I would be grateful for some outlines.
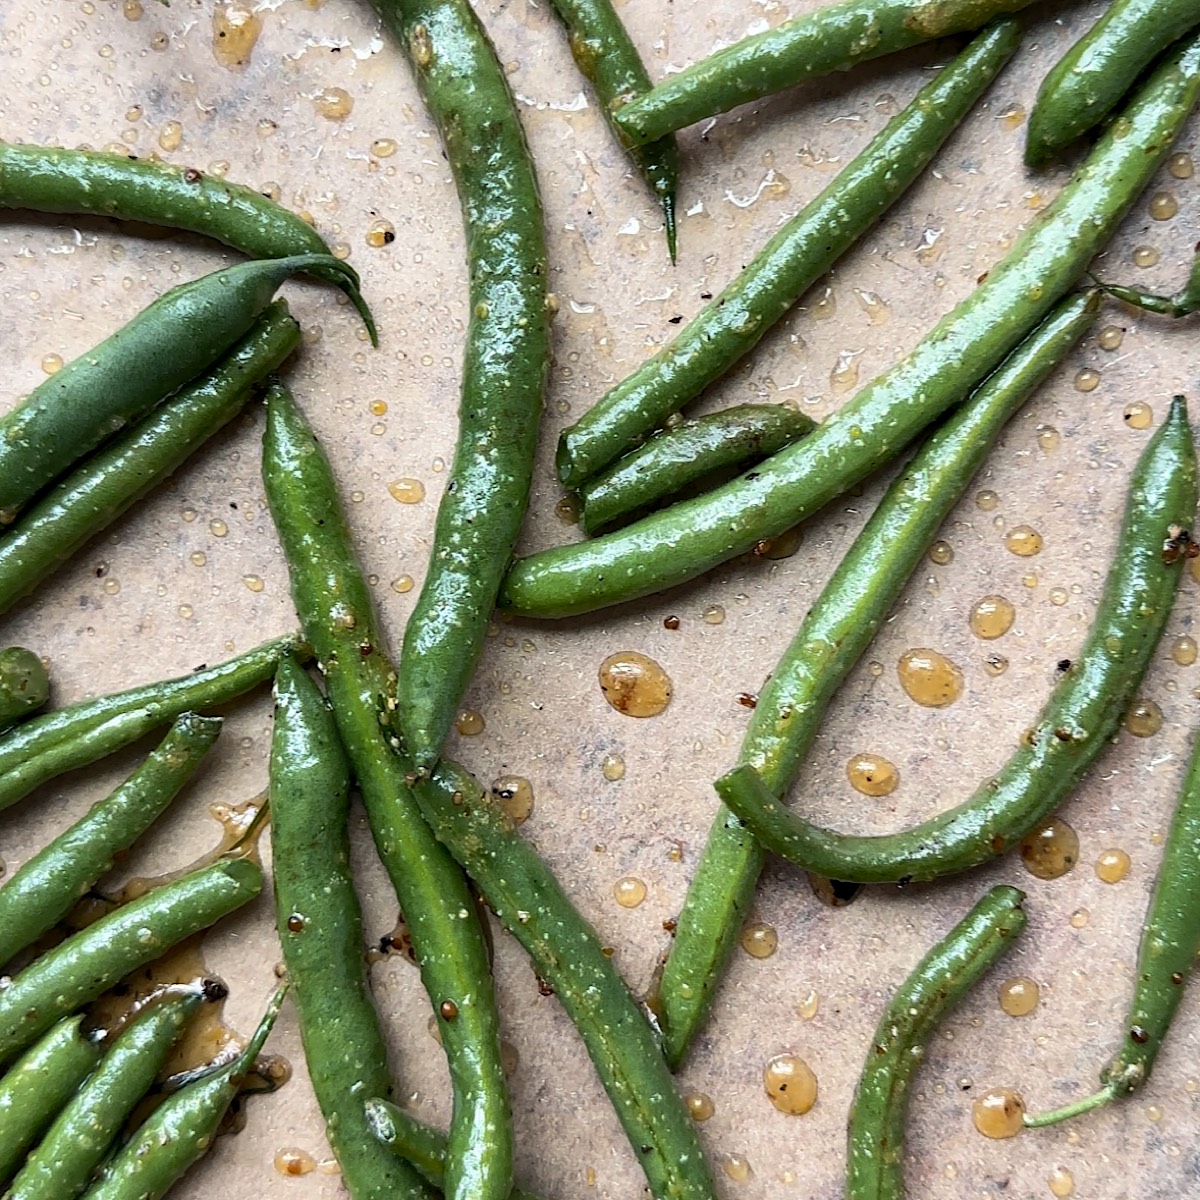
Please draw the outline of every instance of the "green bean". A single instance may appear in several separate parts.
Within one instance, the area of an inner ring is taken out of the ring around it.
[[[1147,67],[1165,49],[1200,23],[1200,12],[1194,0],[1113,0],[1103,17],[1055,64],[1042,82],[1029,118],[1025,150],[1026,164],[1037,167],[1098,125],[1119,103]]]
[[[1098,292],[1065,301],[930,438],[894,482],[802,621],[796,635],[764,685],[742,743],[738,762],[752,766],[773,794],[784,794],[817,735],[829,702],[885,620],[940,527],[1017,409],[1094,321],[1098,311]],[[658,990],[658,1007],[668,1061],[677,1066],[704,1021],[725,965],[735,944],[762,864],[763,851],[741,822],[722,806],[719,810],[681,912]]]
[[[920,174],[1014,52],[1021,36],[1017,22],[1001,21],[982,34],[912,99],[832,182],[776,233],[755,257],[670,343],[653,355],[561,434],[556,461],[561,482],[574,488],[636,444],[740,361],[804,294],[901,196]]]
[[[466,337],[456,453],[438,513],[428,573],[406,627],[401,654],[398,709],[406,752],[423,771],[436,761],[479,657],[500,584],[520,530],[528,500],[550,350],[542,213],[533,166],[503,69],[468,0],[374,0],[379,11],[408,58],[429,111],[439,127],[459,195],[467,241],[470,321]]]
[[[197,1080],[164,1100],[109,1162],[97,1183],[85,1193],[85,1200],[157,1200],[211,1147],[221,1122],[261,1050],[279,1012],[286,990],[286,985],[276,991],[261,1022],[244,1049],[230,1064]]]
[[[410,1168],[375,1142],[362,1108],[363,1096],[392,1094],[386,1048],[367,986],[361,911],[350,874],[348,829],[350,768],[329,709],[305,671],[293,659],[284,659],[277,674],[270,772],[271,837],[277,926],[297,1013],[310,1076],[347,1192],[357,1200],[425,1200],[430,1194]]]
[[[0,143],[0,206],[48,213],[89,214],[164,226],[202,234],[260,260],[304,255],[330,255],[330,247],[307,221],[251,188],[191,169],[183,169],[164,163],[102,152]],[[307,269],[308,274],[339,286],[352,301],[375,341],[374,322],[362,297],[356,273],[341,263],[337,269],[319,265]]]
[[[290,570],[293,600],[324,677],[339,733],[358,782],[377,849],[398,897],[424,984],[434,1005],[454,1091],[448,1195],[479,1200],[504,1199],[511,1181],[511,1115],[500,1055],[499,1028],[487,943],[471,892],[460,870],[423,820],[410,788],[412,765],[393,751],[400,741],[395,727],[395,675],[367,586],[357,562],[329,462],[285,388],[276,385],[269,394],[263,465],[267,497]]]
[[[142,1009],[116,1037],[95,1070],[59,1112],[38,1146],[32,1151],[5,1196],[5,1200],[73,1200],[83,1192],[135,1107],[149,1090],[207,993],[201,988],[189,986],[186,990],[166,993]]]
[[[0,1187],[4,1186],[18,1169],[28,1148],[33,1145],[94,1066],[100,1055],[99,1044],[81,1031],[81,1017],[75,1017],[58,1022],[0,1078]]]
[[[70,559],[79,549],[172,474],[195,451],[246,407],[255,389],[299,344],[300,330],[283,301],[276,301],[264,312],[248,335],[226,356],[196,381],[186,386],[109,445],[94,454],[32,505],[0,539],[0,614],[7,611]]]
[[[729,408],[683,423],[659,433],[580,486],[581,526],[588,535],[624,522],[640,510],[659,503],[714,471],[762,460],[812,431],[814,421],[790,406],[778,404],[756,405],[748,404]]]
[[[614,121],[633,145],[651,141],[708,117],[784,89],[809,78],[838,71],[928,41],[980,28],[993,18],[1023,9],[1031,0],[941,0],[935,4],[917,0],[846,0],[793,18],[770,30],[742,39],[664,80],[650,91],[616,110]]]
[[[860,392],[807,438],[785,449],[734,482],[603,537],[537,554],[517,562],[502,588],[501,606],[523,616],[559,617],[591,611],[677,585],[787,529],[891,459],[929,423],[978,384],[1076,282],[1167,153],[1200,90],[1200,39],[1193,39],[1157,69],[1063,191],[1035,220],[980,286],[936,325],[914,351]]]
[[[525,948],[539,977],[548,982],[579,1033],[657,1200],[711,1200],[715,1194],[691,1118],[679,1097],[653,1031],[591,927],[582,919],[553,875],[494,801],[464,769],[444,759],[431,779],[417,783],[415,794],[435,833],[473,879],[500,922]]]
[[[966,801],[901,833],[873,836],[841,835],[808,823],[785,806],[751,765],[739,766],[716,782],[722,800],[747,824],[765,847],[824,877],[857,882],[928,880],[974,867],[1008,850],[1064,800],[1119,726],[1122,715],[1133,697],[1168,618],[1196,514],[1196,456],[1183,397],[1175,397],[1168,416],[1135,466],[1120,538],[1091,629],[1075,663],[1062,676],[1033,727],[1022,736],[1021,745],[999,772],[983,782]]]
[[[0,968],[58,922],[112,865],[117,855],[130,846],[153,823],[192,776],[219,735],[223,720],[189,713],[178,718],[162,742],[124,783],[93,807],[89,813],[24,864],[0,890]]]
[[[848,1124],[848,1174],[845,1200],[905,1200],[903,1175],[905,1121],[912,1080],[923,1059],[926,1046],[944,1017],[1014,943],[1028,920],[1021,904],[1025,894],[1009,885],[993,887],[942,941],[927,953],[889,1002],[875,1031],[855,1093]]]
[[[15,646],[0,650],[0,731],[25,718],[48,702],[49,695],[49,676],[41,658],[27,649]]]
[[[261,867],[249,858],[228,856],[211,865],[188,874],[124,904],[39,957],[16,976],[0,994],[0,1066],[10,1060],[59,1019],[72,1012],[188,936],[200,932],[258,895],[264,881]]]
[[[649,75],[628,33],[610,0],[552,0],[552,4],[568,31],[571,53],[580,71],[591,83],[601,103],[603,114],[624,145],[624,137],[613,118],[614,107],[648,91],[651,86]],[[672,262],[676,261],[676,195],[679,167],[678,149],[673,137],[668,136],[649,145],[626,148],[634,164],[650,186],[662,206],[669,254]]]
[[[1177,319],[1183,318],[1200,309],[1200,254],[1195,257],[1188,280],[1180,290],[1168,297],[1144,292],[1137,288],[1103,283],[1099,285],[1108,293],[1120,300],[1147,311]]]
[[[202,667],[193,674],[87,700],[37,716],[0,737],[0,810],[18,801],[36,787],[68,771],[95,762],[172,721],[184,712],[207,710],[230,701],[272,677],[283,655],[304,650],[298,636],[290,634],[260,645],[213,668]]]

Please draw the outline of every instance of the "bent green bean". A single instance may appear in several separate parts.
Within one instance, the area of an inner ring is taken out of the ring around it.
[[[1022,904],[1024,894],[1012,886],[998,886],[989,891],[950,933],[924,956],[887,1005],[876,1030],[856,1089],[848,1123],[848,1170],[845,1200],[903,1200],[906,1195],[903,1178],[905,1122],[912,1080],[924,1057],[925,1048],[940,1023],[993,964],[1009,950],[1028,923]]]
[[[604,396],[560,437],[557,460],[560,481],[575,488],[644,438],[742,359],[824,273],[893,205],[920,174],[1014,52],[1021,36],[1018,24],[1004,20],[979,36],[884,127],[830,184],[775,233],[753,260],[671,341]]]
[[[1010,418],[1095,320],[1098,310],[1098,292],[1067,299],[931,437],[894,482],[802,621],[799,629],[761,690],[737,760],[754,768],[772,794],[784,794],[818,733],[829,702],[886,619],[946,517],[965,490]],[[721,806],[684,902],[658,989],[658,1009],[668,1061],[677,1066],[704,1021],[728,958],[733,950],[762,865],[763,851],[741,821]]]
[[[7,611],[71,558],[79,549],[172,474],[194,452],[245,408],[257,385],[284,362],[300,342],[300,329],[281,299],[270,304],[244,339],[207,373],[165,401],[130,430],[86,460],[25,511],[0,540],[0,614]]]
[[[22,647],[10,647],[0,651],[0,731],[25,718],[47,703],[49,696],[49,676],[41,659],[31,651]]]
[[[1142,678],[1169,615],[1197,510],[1196,455],[1183,398],[1178,397],[1134,469],[1120,537],[1093,623],[1076,661],[1062,676],[1038,718],[1008,762],[964,802],[901,833],[872,836],[848,836],[815,826],[787,808],[752,766],[739,766],[716,782],[718,794],[767,848],[824,877],[857,882],[896,882],[931,879],[972,868],[1008,850],[1067,797],[1116,729]]]
[[[974,292],[941,320],[912,352],[868,386],[810,435],[723,487],[597,539],[551,550],[517,561],[505,582],[500,601],[509,612],[532,617],[559,617],[580,614],[656,592],[688,580],[796,524],[898,454],[929,423],[978,384],[1079,279],[1163,159],[1200,91],[1200,39],[1193,38],[1156,70],[1059,196],[1040,214]]]
[[[1200,255],[1196,255],[1187,283],[1173,295],[1165,296],[1148,293],[1133,287],[1101,283],[1101,287],[1115,298],[1147,311],[1177,319],[1183,318],[1200,309]]]

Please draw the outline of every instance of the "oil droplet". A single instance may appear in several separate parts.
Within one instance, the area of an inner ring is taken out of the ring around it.
[[[999,116],[999,121],[1003,128],[1008,129],[1014,129],[1020,127],[1024,122],[1026,118],[1026,110],[1021,106],[1017,105],[1008,109]]]
[[[1005,544],[1007,549],[1014,554],[1023,557],[1029,557],[1038,554],[1043,546],[1043,540],[1041,535],[1031,527],[1023,524],[1013,528],[1005,536]]]
[[[901,685],[910,698],[919,705],[930,707],[945,707],[955,702],[961,695],[963,688],[963,676],[958,666],[937,651],[925,648],[914,648],[904,653],[898,661],[898,672]]]
[[[1187,635],[1182,635],[1172,643],[1171,654],[1174,661],[1181,666],[1190,666],[1196,662],[1200,650],[1195,639]]]
[[[114,578],[108,578],[103,583],[102,588],[105,593],[112,595],[118,594],[121,589],[120,582]]]
[[[736,1182],[746,1182],[752,1177],[753,1173],[749,1160],[744,1156],[733,1153],[727,1153],[720,1156],[719,1160],[723,1171],[727,1177]]]
[[[928,552],[929,559],[936,565],[947,565],[954,559],[954,552],[952,546],[946,541],[940,539],[933,542]]]
[[[1037,1008],[1040,997],[1039,985],[1033,979],[1018,976],[1007,979],[1000,985],[998,995],[1000,1008],[1008,1015],[1015,1017],[1022,1017],[1030,1014]]]
[[[624,777],[626,769],[624,759],[619,754],[606,754],[602,762],[601,771],[604,780],[611,782],[618,781]]]
[[[1037,430],[1037,441],[1040,448],[1047,453],[1055,451],[1061,443],[1061,435],[1057,428],[1050,425],[1040,425]]]
[[[859,376],[859,360],[862,351],[841,350],[829,377],[831,387],[835,395],[841,395],[857,387]]]
[[[368,227],[365,237],[366,244],[373,248],[381,248],[392,244],[395,240],[396,235],[394,226],[391,222],[381,219],[373,222]]]
[[[1106,351],[1114,351],[1119,348],[1123,339],[1124,331],[1121,327],[1110,325],[1101,329],[1097,339],[1099,346]]]
[[[1086,927],[1090,920],[1090,912],[1085,908],[1081,908],[1074,911],[1071,915],[1069,922],[1074,929],[1081,929]]]
[[[425,487],[419,480],[405,477],[391,481],[388,485],[388,491],[394,499],[403,504],[417,504],[425,499]]]
[[[1188,567],[1189,572],[1194,580],[1200,584],[1200,557],[1189,560]]]
[[[816,990],[810,989],[801,1000],[797,1007],[797,1013],[802,1020],[809,1021],[813,1020],[819,1011],[820,997]]]
[[[723,606],[714,604],[709,606],[703,610],[702,619],[706,624],[713,625],[719,625],[723,623],[726,617],[726,612]]]
[[[1139,430],[1145,430],[1151,426],[1153,419],[1153,412],[1150,405],[1140,400],[1129,404],[1124,408],[1123,419],[1129,427]]]
[[[1058,818],[1052,818],[1027,834],[1020,842],[1020,855],[1025,868],[1035,877],[1045,880],[1057,879],[1072,870],[1078,860],[1079,849],[1078,834],[1069,824]]]
[[[1137,267],[1145,269],[1155,266],[1159,261],[1159,252],[1154,246],[1142,245],[1135,248],[1132,255],[1132,261]]]
[[[690,1092],[685,1095],[685,1103],[692,1119],[697,1122],[702,1122],[710,1119],[715,1113],[715,1105],[710,1096],[701,1092]]]
[[[560,499],[555,506],[555,515],[564,525],[577,525],[580,520],[580,505],[577,495],[569,494]]]
[[[975,1127],[984,1136],[995,1139],[1009,1138],[1021,1132],[1025,1107],[1021,1094],[1011,1089],[992,1089],[974,1101],[972,1114]]]
[[[811,308],[811,316],[817,320],[829,320],[836,314],[836,298],[831,286],[826,286],[822,290],[820,295]]]
[[[1105,883],[1114,884],[1124,881],[1131,868],[1131,858],[1127,852],[1119,848],[1105,849],[1097,859],[1095,867],[1098,878]]]
[[[617,711],[632,717],[651,717],[662,713],[668,705],[672,694],[671,681],[661,666],[654,660],[636,651],[621,651],[608,656],[599,667],[599,684],[606,700]]]
[[[984,489],[977,493],[975,500],[977,507],[983,511],[993,511],[998,507],[999,501],[999,496],[994,490],[988,489]]]
[[[54,375],[63,367],[64,361],[60,354],[55,353],[51,353],[44,356],[41,361],[41,368],[46,375]]]
[[[1060,607],[1066,604],[1069,598],[1068,592],[1064,588],[1058,587],[1050,589],[1049,598],[1052,604]]]
[[[1125,715],[1124,724],[1128,732],[1139,737],[1150,737],[1159,732],[1163,723],[1163,715],[1160,707],[1152,700],[1140,698],[1133,703]]]
[[[778,946],[778,933],[772,925],[764,923],[752,923],[743,928],[740,938],[741,947],[750,956],[757,959],[765,959],[775,954]]]
[[[392,590],[400,594],[405,594],[411,591],[415,585],[413,578],[408,575],[402,575],[391,582],[391,586]]]
[[[1001,637],[1011,629],[1015,619],[1015,607],[1006,597],[999,595],[987,595],[976,602],[970,613],[969,624],[972,631],[979,638],[989,640]]]
[[[158,143],[161,149],[167,152],[177,150],[182,141],[183,133],[182,125],[176,121],[167,121],[158,135]]]
[[[517,1047],[506,1039],[502,1039],[500,1045],[500,1057],[502,1069],[505,1075],[509,1077],[513,1076],[519,1068],[520,1062],[520,1056]]]
[[[227,524],[222,520],[218,518],[211,521],[209,527],[211,532],[214,537],[221,538],[226,537],[229,531]]]
[[[890,309],[877,293],[866,289],[854,288],[854,292],[859,305],[867,315],[870,325],[876,325],[887,322],[890,318]]]
[[[393,139],[387,138],[384,138],[373,141],[370,148],[371,153],[377,157],[382,158],[390,157],[396,152],[397,144]]]
[[[212,18],[212,45],[214,56],[219,64],[228,69],[241,69],[248,65],[262,30],[262,19],[246,4],[235,2],[215,5]]]
[[[144,13],[144,7],[140,0],[125,0],[123,7],[123,14],[127,20],[134,21],[140,20]]]
[[[862,794],[873,797],[885,796],[891,794],[899,783],[899,771],[892,762],[883,756],[870,753],[854,755],[847,763],[846,770],[848,779],[852,787]]]
[[[827,907],[836,908],[845,907],[855,900],[863,885],[859,883],[833,880],[808,872],[807,877],[811,890],[818,900]]]
[[[280,1174],[288,1176],[303,1176],[315,1170],[317,1165],[315,1158],[305,1150],[294,1148],[285,1148],[278,1151],[274,1157],[274,1167]]]
[[[1151,218],[1157,221],[1166,221],[1172,219],[1178,213],[1178,202],[1172,193],[1163,191],[1155,194],[1149,202],[1148,208]]]
[[[474,710],[464,709],[459,712],[455,720],[455,727],[461,736],[477,736],[485,730],[485,721],[483,715]]]
[[[534,791],[531,783],[527,778],[516,775],[505,775],[494,780],[491,785],[491,792],[507,815],[516,825],[520,825],[531,816],[534,806]]]
[[[203,567],[207,562],[207,555],[202,551],[195,551],[190,556],[190,560],[192,564],[198,567]]]
[[[1056,1166],[1051,1172],[1048,1178],[1048,1186],[1051,1194],[1059,1200],[1065,1200],[1074,1194],[1074,1179],[1070,1170],[1061,1166]]]
[[[646,898],[647,892],[647,885],[638,877],[626,876],[616,881],[613,887],[613,894],[618,904],[622,907],[630,909],[640,906]]]
[[[1167,166],[1169,173],[1177,179],[1186,179],[1191,178],[1194,172],[1194,166],[1192,158],[1187,152],[1174,153],[1169,159]]]
[[[1003,674],[1009,668],[1009,660],[1003,655],[997,653],[993,653],[988,655],[984,662],[984,670],[991,676],[996,677]]]
[[[769,1059],[763,1068],[763,1081],[766,1092],[773,1105],[780,1111],[789,1115],[804,1115],[812,1109],[818,1099],[818,1084],[816,1076],[805,1060],[790,1054],[780,1054]]]
[[[354,105],[354,100],[345,89],[338,87],[327,87],[318,92],[313,98],[314,107],[319,115],[333,121],[342,121],[352,112]]]
[[[794,556],[801,546],[803,539],[803,526],[796,526],[775,537],[762,540],[753,547],[754,556],[775,561],[784,559]]]
[[[254,575],[244,575],[243,580],[246,587],[251,591],[257,593],[262,592],[264,588],[264,582],[261,577]]]
[[[193,618],[194,611],[190,604],[181,604],[177,610],[179,616],[185,620]]]

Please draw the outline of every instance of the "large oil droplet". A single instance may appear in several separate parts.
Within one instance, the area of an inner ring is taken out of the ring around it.
[[[1131,868],[1131,858],[1127,852],[1119,848],[1105,849],[1097,858],[1095,868],[1098,878],[1105,883],[1114,884],[1124,881]]]
[[[1171,649],[1171,656],[1176,663],[1181,666],[1189,666],[1195,663],[1200,652],[1196,640],[1186,634],[1174,640]]]
[[[1135,266],[1145,269],[1155,266],[1159,262],[1160,256],[1158,249],[1148,245],[1140,245],[1133,250],[1132,259]]]
[[[1158,733],[1163,724],[1163,714],[1160,707],[1152,700],[1140,698],[1131,705],[1124,718],[1124,725],[1128,732],[1138,737],[1150,737]]]
[[[326,87],[318,92],[313,98],[313,104],[318,114],[331,121],[341,121],[350,115],[354,106],[354,100],[345,89],[338,87]]]
[[[937,651],[926,648],[915,648],[903,653],[898,662],[898,672],[901,685],[910,698],[919,705],[930,707],[945,707],[953,703],[961,696],[963,688],[963,676],[959,667]]]
[[[684,1100],[690,1116],[696,1122],[708,1121],[715,1113],[715,1105],[711,1097],[702,1092],[690,1092],[685,1095]]]
[[[1149,404],[1141,401],[1135,401],[1126,406],[1123,413],[1123,420],[1131,429],[1144,430],[1150,427],[1153,421],[1153,410]]]
[[[1174,153],[1169,159],[1167,166],[1169,173],[1177,179],[1190,179],[1194,173],[1194,164],[1191,155],[1185,152]]]
[[[616,881],[613,887],[613,895],[619,905],[625,908],[635,908],[641,905],[647,897],[647,887],[643,880],[636,877],[626,876]]]
[[[1124,329],[1114,325],[1104,326],[1098,335],[1097,340],[1100,347],[1107,351],[1114,351],[1120,347],[1124,334]]]
[[[1023,524],[1012,528],[1005,536],[1005,544],[1007,549],[1017,556],[1028,557],[1038,554],[1043,546],[1043,540],[1041,535],[1029,525]]]
[[[765,959],[775,954],[778,946],[778,935],[775,927],[765,923],[752,923],[743,928],[740,938],[742,949],[750,956],[759,959]]]
[[[869,753],[854,755],[848,762],[846,768],[847,776],[851,786],[864,795],[875,797],[890,795],[897,787],[899,780],[898,769],[891,761],[880,755]]]
[[[388,485],[388,491],[394,499],[403,504],[418,504],[425,498],[425,487],[420,480],[405,477],[391,481]]]
[[[670,701],[672,692],[670,679],[662,667],[654,660],[636,651],[621,651],[608,656],[602,663],[599,670],[600,687],[608,703],[619,712],[632,717],[652,717],[664,712]]]
[[[262,21],[251,6],[239,2],[216,4],[213,10],[212,23],[212,44],[214,56],[219,64],[229,69],[241,69],[248,65],[262,30]]]
[[[931,544],[928,553],[929,560],[936,565],[947,565],[954,559],[954,552],[952,547],[946,540],[938,539]]]
[[[1000,1008],[1008,1015],[1015,1017],[1022,1017],[1030,1014],[1037,1008],[1040,997],[1039,985],[1033,979],[1018,976],[1007,979],[1000,985],[998,995]]]
[[[769,1059],[763,1068],[763,1079],[765,1090],[773,1105],[780,1111],[789,1115],[804,1115],[812,1109],[818,1099],[818,1083],[815,1074],[805,1060],[791,1054],[780,1054]]]
[[[315,1158],[305,1150],[291,1147],[280,1149],[274,1157],[274,1167],[280,1174],[288,1176],[303,1176],[315,1170],[317,1165]]]
[[[969,622],[972,632],[981,639],[990,640],[1001,637],[1011,629],[1015,619],[1015,606],[1006,597],[999,595],[986,595],[976,602],[971,611]]]
[[[509,818],[518,825],[527,820],[532,813],[534,806],[534,791],[531,783],[527,778],[516,775],[507,775],[496,778],[491,785],[491,792]]]
[[[475,710],[463,709],[458,714],[455,720],[455,726],[459,734],[463,736],[477,736],[485,730],[485,720],[482,714]]]
[[[995,1139],[1014,1137],[1023,1128],[1024,1102],[1020,1093],[1010,1089],[992,1089],[974,1101],[972,1114],[975,1127],[984,1136]]]
[[[1072,870],[1078,860],[1079,844],[1077,832],[1067,823],[1059,818],[1052,818],[1030,832],[1020,841],[1020,855],[1025,868],[1035,877],[1046,880],[1057,879]]]
[[[53,375],[63,368],[64,362],[62,356],[56,353],[51,353],[44,356],[41,362],[41,368],[46,375]]]
[[[1072,1172],[1066,1167],[1056,1166],[1051,1172],[1048,1178],[1048,1186],[1051,1193],[1057,1200],[1066,1200],[1074,1194],[1075,1187]]]

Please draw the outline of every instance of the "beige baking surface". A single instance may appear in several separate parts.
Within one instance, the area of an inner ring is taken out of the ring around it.
[[[1119,737],[1063,812],[1081,836],[1080,866],[1058,882],[1036,881],[1013,859],[937,887],[870,891],[845,910],[822,907],[799,872],[772,862],[752,915],[778,929],[779,952],[760,962],[739,951],[680,1086],[709,1093],[717,1111],[701,1130],[723,1198],[839,1196],[846,1111],[869,1037],[887,997],[924,951],[994,881],[1028,889],[1031,932],[936,1036],[912,1097],[908,1178],[913,1197],[1047,1197],[1050,1170],[1067,1167],[1085,1200],[1139,1200],[1200,1194],[1200,986],[1193,986],[1151,1083],[1137,1099],[1064,1128],[988,1143],[971,1129],[970,1098],[992,1084],[1019,1086],[1037,1109],[1089,1091],[1124,1018],[1140,921],[1196,719],[1200,666],[1177,667],[1167,650],[1194,622],[1198,585],[1189,577],[1144,690],[1166,715],[1157,737]],[[452,452],[465,303],[458,203],[438,141],[404,65],[363,3],[266,0],[254,8],[262,33],[242,70],[215,36],[213,5],[199,0],[6,0],[0,8],[0,136],[46,143],[119,145],[278,191],[349,252],[381,323],[382,349],[372,352],[350,311],[329,290],[289,285],[287,293],[311,337],[290,382],[330,451],[394,647],[415,597],[392,586],[405,574],[421,583],[444,467]],[[797,789],[806,810],[849,829],[893,830],[955,800],[1004,759],[1086,630],[1110,556],[1127,475],[1148,435],[1123,424],[1124,406],[1145,400],[1160,419],[1171,393],[1194,388],[1199,357],[1194,324],[1176,328],[1111,307],[1102,321],[1126,330],[1119,351],[1102,351],[1093,334],[1017,419],[945,529],[954,561],[922,564],[885,632],[837,699]],[[525,831],[609,944],[632,987],[645,989],[694,869],[716,801],[709,783],[732,762],[748,715],[735,696],[756,690],[880,492],[879,481],[811,522],[794,558],[734,563],[664,597],[559,625],[501,624],[468,697],[488,728],[452,747],[485,780],[515,772],[533,781],[537,808]],[[551,458],[555,434],[689,318],[911,95],[937,54],[922,51],[800,90],[685,133],[679,267],[669,267],[655,209],[605,130],[545,2],[485,0],[480,10],[508,69],[541,173],[558,310],[553,378],[525,546],[543,547],[578,535],[559,519]],[[285,571],[258,477],[260,414],[251,414],[2,623],[0,644],[26,643],[51,659],[57,703],[210,664],[294,625]],[[801,307],[705,403],[790,400],[821,416],[843,402],[830,373],[873,378],[971,287],[1063,180],[1023,171],[1021,116],[1045,71],[1099,7],[1088,4],[1036,19],[1017,60],[922,181],[831,277],[834,320]],[[106,222],[0,215],[0,408],[37,383],[45,355],[77,356],[172,284],[234,258],[200,239],[136,236]],[[637,1200],[642,1188],[634,1158],[556,1000],[541,998],[523,953],[498,934],[498,969],[505,1033],[521,1054],[513,1080],[520,1178],[549,1198]],[[177,1188],[179,1197],[335,1197],[336,1175],[281,1176],[271,1163],[283,1146],[327,1155],[289,1007],[270,1046],[293,1062],[297,1074]],[[132,869],[180,865],[215,840],[208,802],[245,799],[263,787],[271,718],[263,693],[236,708],[203,780],[150,837]],[[621,10],[656,77],[809,4],[632,0]],[[1169,290],[1181,282],[1200,219],[1200,183],[1163,174],[1126,222],[1103,271]],[[394,956],[373,972],[401,1086],[424,1119],[447,1121],[448,1083],[415,970]],[[278,953],[266,898],[208,939],[206,958],[234,989],[228,1013],[244,1031],[266,999]],[[0,851],[11,869],[106,790],[136,759],[129,755],[59,781],[5,815]],[[607,708],[595,676],[605,654],[634,648],[658,658],[675,682],[672,706],[658,719],[635,721]],[[912,646],[935,646],[963,668],[964,698],[944,711],[915,707],[898,686],[896,659]],[[784,1050],[804,1056],[820,1078],[820,1101],[807,1117],[778,1114],[762,1090],[763,1062]],[[372,937],[392,928],[395,904],[357,815],[358,869]],[[892,758],[903,780],[891,798],[869,801],[848,786],[845,762],[864,749]],[[989,644],[969,632],[969,608],[986,593],[1006,594],[1018,608],[1013,631]],[[1017,973],[1042,984],[1041,1007],[1019,1021],[999,1011],[997,984]],[[1119,886],[1101,884],[1092,866],[1106,847],[1126,848],[1134,868]],[[1023,560],[1005,550],[1003,532],[1024,522],[1044,535],[1041,555]],[[615,904],[612,884],[629,874],[647,882],[647,901],[631,911]],[[318,111],[325,88],[343,88],[354,107],[340,122]],[[1179,198],[1174,221],[1151,221],[1146,200],[1163,188]],[[425,502],[403,507],[387,491],[401,477],[425,484]],[[366,239],[378,219],[395,225],[396,241],[377,250]],[[1143,243],[1162,252],[1156,268],[1136,270],[1131,252]],[[753,1175],[737,1183],[719,1163],[743,1155]],[[604,756],[623,756],[625,778],[605,781]],[[1091,393],[1071,382],[1086,367],[1103,375]],[[989,487],[1000,506],[983,512],[973,497]],[[996,652],[1011,664],[996,678],[983,665]],[[810,990],[820,997],[812,1020],[797,1011]],[[1200,127],[1193,119],[1180,148],[1195,149]]]

